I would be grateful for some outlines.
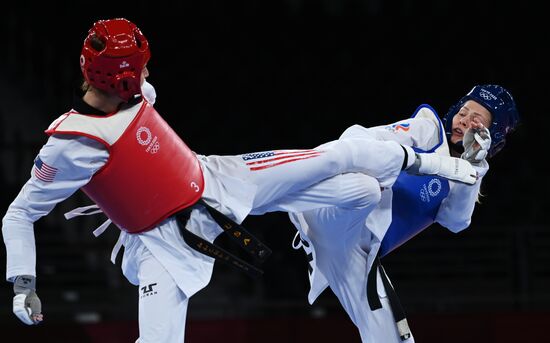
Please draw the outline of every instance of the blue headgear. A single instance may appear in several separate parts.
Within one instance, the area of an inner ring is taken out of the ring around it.
[[[513,131],[520,120],[518,111],[514,100],[510,93],[504,88],[498,85],[477,85],[457,103],[451,107],[443,119],[445,129],[449,142],[452,131],[452,120],[454,116],[467,100],[474,100],[488,110],[492,115],[492,122],[489,128],[492,140],[491,146],[488,153],[490,158],[503,148],[507,134]],[[462,146],[461,141],[458,145]]]

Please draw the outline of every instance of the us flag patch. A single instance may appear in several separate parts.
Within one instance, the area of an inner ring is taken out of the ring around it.
[[[253,153],[242,155],[242,157],[251,171],[261,170],[292,162],[311,158],[319,156],[322,152],[317,150],[278,150],[274,151],[270,151]]]
[[[34,174],[38,179],[43,181],[46,182],[52,182],[54,179],[57,173],[58,169],[43,162],[40,158],[41,157],[37,157],[34,162]]]

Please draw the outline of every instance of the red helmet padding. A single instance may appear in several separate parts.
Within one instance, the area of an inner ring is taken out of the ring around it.
[[[150,53],[148,41],[135,24],[123,18],[97,21],[89,31],[83,45],[80,60],[81,70],[86,81],[92,86],[111,94],[116,94],[126,102],[134,96],[141,93],[140,81],[142,71],[150,57]],[[104,48],[100,51],[91,43],[94,36],[104,43]]]

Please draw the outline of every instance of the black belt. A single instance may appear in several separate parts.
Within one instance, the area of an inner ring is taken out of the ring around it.
[[[209,205],[201,198],[197,203],[179,212],[175,215],[179,223],[179,228],[185,242],[194,249],[206,255],[228,264],[241,270],[254,277],[260,277],[264,272],[250,263],[243,260],[215,244],[209,242],[193,233],[185,228],[186,224],[189,219],[192,209],[200,207],[204,207],[215,221],[233,241],[237,241],[238,245],[260,262],[264,262],[272,251],[243,227],[235,222],[225,215]]]
[[[411,333],[404,310],[394,288],[393,288],[385,271],[380,262],[379,256],[377,256],[369,273],[367,281],[367,297],[371,311],[374,311],[383,307],[378,296],[376,278],[377,270],[380,270],[381,279],[386,292],[401,340],[405,340],[411,337]]]

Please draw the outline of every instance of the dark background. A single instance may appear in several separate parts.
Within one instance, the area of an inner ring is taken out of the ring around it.
[[[346,0],[336,1],[287,0],[246,2],[198,1],[181,3],[137,1],[131,3],[73,2],[7,4],[1,13],[2,52],[0,56],[1,204],[2,214],[28,179],[33,159],[47,138],[42,132],[51,121],[71,107],[72,89],[80,83],[79,56],[83,39],[94,20],[121,17],[134,21],[148,38],[152,52],[149,80],[158,92],[156,108],[193,150],[201,154],[235,154],[272,149],[311,148],[338,137],[345,128],[356,123],[366,126],[386,124],[408,117],[422,102],[432,105],[441,115],[477,83],[503,84],[514,95],[523,121],[502,152],[491,160],[491,169],[484,181],[482,203],[476,208],[470,229],[455,235],[435,225],[386,258],[385,265],[405,307],[418,342],[464,340],[490,342],[541,334],[539,322],[549,314],[550,235],[546,221],[548,188],[545,178],[548,90],[548,46],[550,32],[539,8],[528,2],[483,1],[479,2]],[[38,289],[48,321],[38,328],[24,328],[11,313],[11,284],[0,285],[0,321],[21,338],[34,333],[89,330],[77,341],[89,341],[109,323],[127,322],[128,331],[135,330],[137,314],[137,287],[130,286],[108,257],[118,233],[113,229],[96,240],[91,234],[100,219],[63,220],[63,212],[89,203],[79,192],[36,223]],[[205,342],[207,338],[193,338],[205,322],[212,319],[222,327],[230,320],[243,320],[228,326],[257,327],[260,334],[291,342],[310,325],[317,332],[333,332],[330,327],[341,329],[339,340],[354,341],[358,336],[329,290],[312,307],[306,303],[307,285],[305,255],[289,246],[295,231],[283,213],[247,218],[244,224],[268,243],[275,253],[263,267],[266,274],[261,280],[252,280],[224,266],[217,266],[211,284],[190,300],[188,341]],[[232,331],[219,334],[228,341],[246,341]],[[494,327],[507,322],[505,334]]]

